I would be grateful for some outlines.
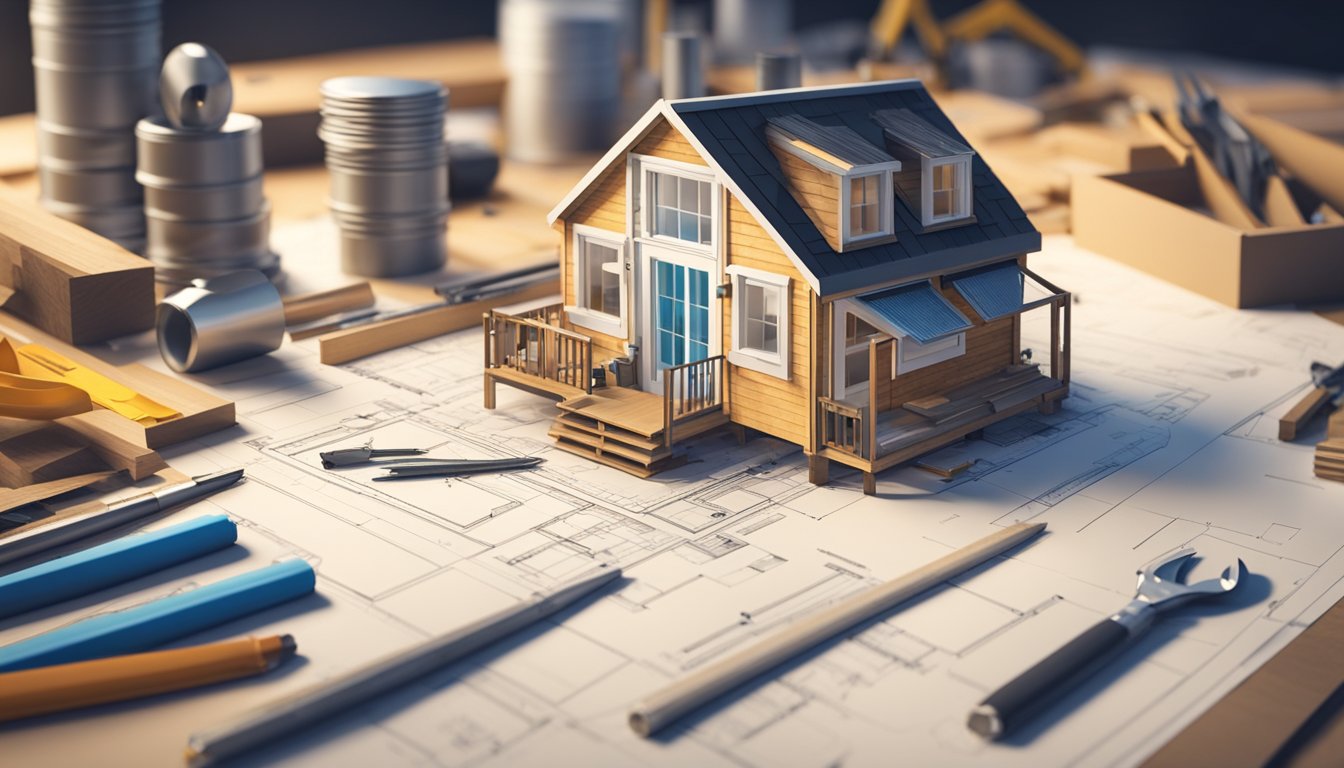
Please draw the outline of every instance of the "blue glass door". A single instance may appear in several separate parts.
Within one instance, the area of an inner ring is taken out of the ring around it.
[[[707,358],[709,354],[709,272],[655,259],[655,281],[654,324],[657,348],[656,357],[658,368],[662,369]]]

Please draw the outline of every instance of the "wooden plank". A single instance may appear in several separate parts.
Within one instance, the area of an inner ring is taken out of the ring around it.
[[[51,214],[34,202],[15,192],[0,190],[0,284],[14,290],[4,308],[68,344],[89,344],[150,329],[155,321],[154,269],[150,263],[89,230]]]
[[[116,473],[108,470],[81,474],[50,481],[33,484],[18,489],[0,488],[0,512],[5,512],[29,504],[46,500],[64,493],[84,488],[113,476]],[[8,534],[24,532],[25,526],[0,533],[0,541]]]
[[[1142,768],[1185,768],[1192,765],[1295,765],[1291,755],[1279,754],[1287,742],[1344,684],[1344,606],[1343,600],[1332,607],[1301,634],[1149,758]]]
[[[37,328],[0,312],[0,334],[46,347],[77,364],[102,375],[179,412],[181,416],[146,426],[101,408],[57,420],[93,441],[96,434],[107,437],[97,444],[118,455],[128,455],[125,444],[156,450],[181,442],[201,437],[236,424],[235,404],[198,388],[184,379],[162,373],[137,363],[124,366],[112,365],[76,347],[70,346]],[[142,472],[157,463],[157,459],[138,453],[136,461],[144,461]]]
[[[338,313],[370,307],[376,303],[371,285],[367,282],[361,282],[325,291],[284,298],[283,307],[286,325],[294,325],[309,322]]]
[[[1320,387],[1313,387],[1307,394],[1297,401],[1291,409],[1280,418],[1278,436],[1280,441],[1291,441],[1295,439],[1300,428],[1314,417],[1330,401],[1331,393],[1327,389]]]
[[[479,322],[481,314],[494,308],[556,294],[559,289],[559,279],[529,287],[516,293],[479,301],[441,307],[413,315],[369,324],[324,335],[318,338],[319,358],[323,364],[337,365],[474,326]]]

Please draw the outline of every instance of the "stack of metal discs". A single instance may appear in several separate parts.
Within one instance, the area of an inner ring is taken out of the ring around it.
[[[227,65],[212,49],[190,42],[171,51],[164,62],[159,89],[166,117],[142,119],[135,128],[139,161],[136,178],[144,187],[147,228],[146,256],[155,263],[157,280],[182,285],[199,278],[207,279],[241,270],[258,270],[273,278],[279,273],[279,258],[269,247],[270,206],[263,193],[262,123],[254,116],[231,112],[232,92]]]
[[[615,137],[621,106],[621,50],[622,6],[612,0],[579,0],[561,3],[545,0],[504,0],[499,7],[499,30],[503,59],[509,78],[504,105],[504,121],[508,155],[513,159],[534,162],[560,162],[581,153],[607,150]]]
[[[136,251],[143,247],[145,232],[141,190],[135,180],[135,141],[132,129],[140,118],[157,113],[157,77],[161,45],[161,0],[32,0],[30,5],[38,126],[39,176],[44,207]]]
[[[445,233],[448,210],[447,148],[444,142],[444,123],[447,95],[440,83],[379,77],[342,77],[325,81],[321,87],[322,101],[319,134],[325,145],[326,166],[330,177],[330,206],[341,233],[341,256],[344,272],[363,276],[400,276],[435,270],[445,264]]]
[[[251,115],[231,113],[221,128],[212,132],[176,129],[161,118],[143,119],[136,128],[139,152],[139,170],[136,177],[144,187],[148,239],[145,255],[156,264],[156,277],[162,282],[185,284],[196,278],[209,278],[244,269],[260,270],[274,279],[279,270],[279,258],[269,247],[270,205],[262,193],[262,121]]]

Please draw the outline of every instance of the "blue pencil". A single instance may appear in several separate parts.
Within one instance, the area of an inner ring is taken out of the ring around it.
[[[11,671],[147,651],[171,641],[312,593],[315,586],[315,573],[306,561],[293,559],[119,612],[97,616],[0,648],[0,671]]]
[[[204,555],[231,545],[237,538],[237,527],[225,515],[208,515],[155,532],[128,536],[0,577],[0,619],[97,591]]]

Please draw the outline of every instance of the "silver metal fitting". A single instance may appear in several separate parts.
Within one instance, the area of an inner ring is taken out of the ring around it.
[[[285,327],[284,305],[278,290],[261,271],[247,270],[208,279],[194,279],[190,285],[164,299],[157,309],[157,339],[160,352],[167,366],[178,372],[198,372],[265,354],[278,349],[284,339]]]

